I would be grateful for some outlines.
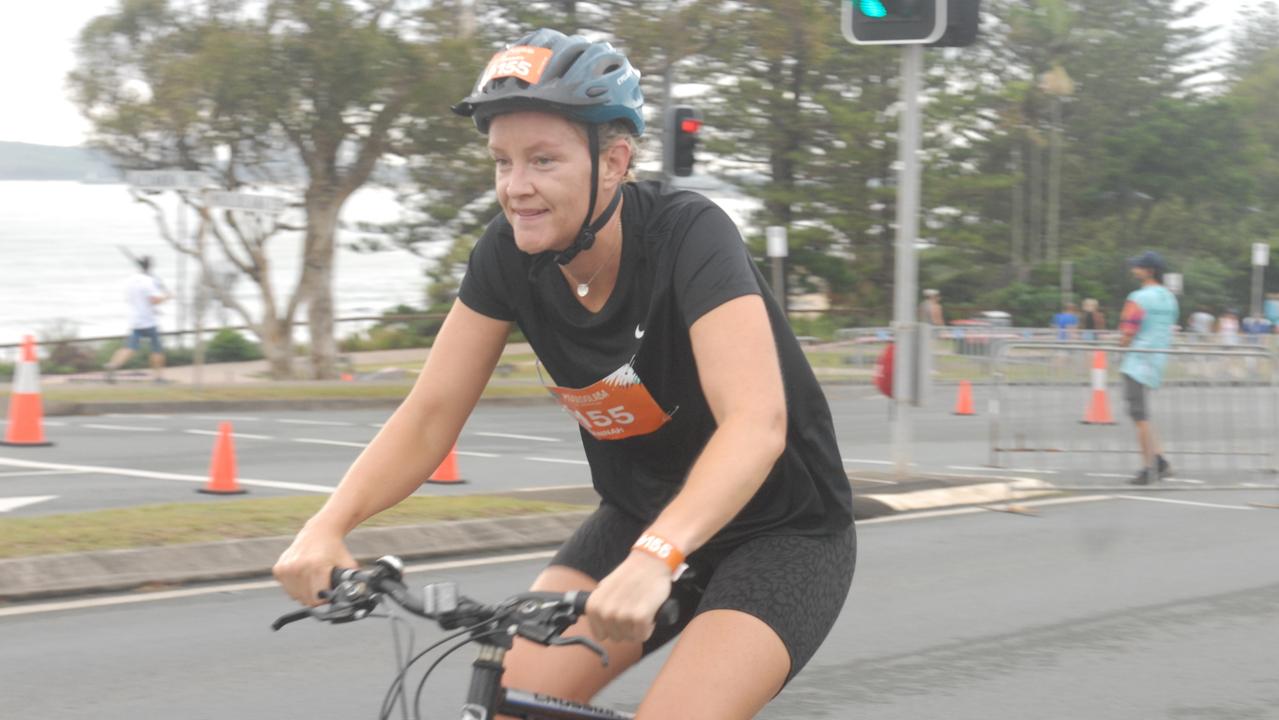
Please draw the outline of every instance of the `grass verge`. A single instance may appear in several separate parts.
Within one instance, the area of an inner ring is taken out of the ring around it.
[[[321,495],[254,499],[233,499],[212,503],[173,503],[76,513],[0,520],[0,558],[108,550],[291,535],[326,501]],[[367,521],[362,527],[381,527],[420,524],[437,521],[495,518],[576,510],[582,506],[493,496],[465,496],[461,497],[412,497]]]

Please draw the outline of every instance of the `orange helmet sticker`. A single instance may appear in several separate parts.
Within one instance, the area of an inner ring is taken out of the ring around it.
[[[490,61],[477,85],[477,89],[483,87],[491,80],[506,77],[513,77],[535,85],[540,79],[553,54],[550,48],[527,46],[516,46],[497,52]]]

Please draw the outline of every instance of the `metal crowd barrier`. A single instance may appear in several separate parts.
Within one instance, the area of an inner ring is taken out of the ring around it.
[[[1018,466],[1062,475],[1057,485],[1113,486],[1136,475],[1142,463],[1134,427],[1128,413],[1120,367],[1126,353],[1162,354],[1168,357],[1161,387],[1148,395],[1150,421],[1175,474],[1160,486],[1173,489],[1279,488],[1279,354],[1259,345],[1228,346],[1187,344],[1164,350],[1138,350],[1098,344],[1002,342],[993,354],[989,411],[989,463],[995,467]]]

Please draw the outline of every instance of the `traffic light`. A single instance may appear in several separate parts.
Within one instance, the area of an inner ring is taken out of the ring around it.
[[[846,38],[855,44],[926,44],[938,40],[946,32],[948,0],[843,0],[842,28]]]
[[[670,107],[666,112],[663,150],[664,154],[663,171],[668,176],[686,177],[692,174],[695,160],[694,156],[698,135],[702,125],[701,115],[693,106],[678,105]]]
[[[856,44],[925,44],[936,47],[965,47],[975,42],[979,24],[980,0],[843,0],[842,25],[845,38]]]

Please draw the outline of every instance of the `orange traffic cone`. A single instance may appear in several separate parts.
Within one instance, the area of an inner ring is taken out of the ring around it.
[[[1113,425],[1115,421],[1110,412],[1107,393],[1107,369],[1106,352],[1098,350],[1094,352],[1093,367],[1091,373],[1092,396],[1081,423],[1090,424]]]
[[[8,422],[4,439],[0,445],[13,446],[48,446],[53,444],[46,440],[43,429],[43,414],[39,383],[39,367],[33,337],[29,335],[24,337],[19,361],[16,365],[12,392],[10,396]]]
[[[221,422],[219,429],[219,435],[214,448],[210,469],[210,478],[208,483],[197,491],[202,493],[226,495],[231,494],[241,494],[248,492],[239,486],[236,480],[236,463],[230,422]]]
[[[953,414],[958,415],[975,415],[972,394],[971,382],[965,380],[960,382],[955,406]]]
[[[428,483],[437,484],[459,484],[467,482],[459,477],[458,466],[456,456],[456,442],[440,465],[427,481]]]

